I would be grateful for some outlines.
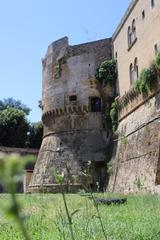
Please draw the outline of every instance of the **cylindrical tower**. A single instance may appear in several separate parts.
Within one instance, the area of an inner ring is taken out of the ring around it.
[[[63,172],[66,176],[70,174],[73,181],[72,184],[76,186],[77,181],[73,180],[77,176],[88,161],[92,161],[92,169],[93,177],[91,184],[94,186],[97,181],[101,182],[105,180],[104,168],[103,170],[107,137],[102,122],[102,112],[101,114],[102,104],[100,94],[97,88],[95,76],[96,70],[100,63],[106,59],[111,59],[111,39],[106,39],[84,44],[73,46],[68,46],[68,38],[66,37],[52,43],[49,47],[46,55],[42,62],[43,68],[43,90],[42,99],[43,113],[42,118],[44,126],[44,134],[42,143],[29,188],[30,191],[38,191],[42,189],[56,190],[55,182],[52,171],[55,167],[59,173]]]

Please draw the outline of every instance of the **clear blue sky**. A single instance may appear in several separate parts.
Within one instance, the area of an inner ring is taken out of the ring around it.
[[[41,119],[41,112],[38,108],[38,100],[41,99],[41,70],[41,60],[45,53],[48,45],[52,42],[64,36],[68,36],[69,38],[70,45],[106,38],[111,36],[124,13],[131,0],[49,0],[0,0],[0,99],[11,97],[21,101],[32,109],[29,119],[32,123]]]

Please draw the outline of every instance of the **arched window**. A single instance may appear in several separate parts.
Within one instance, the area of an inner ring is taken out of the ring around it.
[[[130,46],[132,42],[131,41],[131,27],[129,25],[128,30],[128,46]]]
[[[134,63],[133,65],[131,62],[129,70],[130,76],[130,84],[133,85],[134,83],[138,78],[138,60],[139,59],[135,58]]]
[[[155,0],[151,0],[151,7],[154,8],[155,4]]]
[[[138,78],[138,61],[137,56],[134,61],[134,80],[135,82]]]
[[[135,42],[136,38],[136,23],[135,19],[133,19],[132,24],[132,25],[128,27],[128,45],[129,49]]]
[[[134,79],[134,67],[132,63],[131,62],[129,70],[130,74],[130,84],[133,85]]]
[[[133,19],[132,24],[132,37],[131,42],[133,43],[135,41],[136,37],[136,26],[135,19]]]

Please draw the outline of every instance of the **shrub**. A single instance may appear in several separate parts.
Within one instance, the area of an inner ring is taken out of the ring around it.
[[[160,51],[156,56],[155,62],[156,66],[156,67],[160,72]]]
[[[115,84],[115,83],[117,79],[117,62],[114,60],[107,60],[103,62],[102,62],[99,68],[98,68],[95,76],[96,78],[100,83],[104,85],[110,84],[112,84],[110,85]]]
[[[135,91],[139,92],[140,94],[141,90],[141,81],[138,79],[137,79],[134,84],[134,87]]]
[[[137,92],[150,92],[148,91],[152,90],[153,86],[156,84],[157,80],[157,72],[154,64],[153,63],[149,69],[146,69],[146,68],[141,71],[139,79],[136,81],[134,87]]]
[[[110,113],[110,115],[112,123],[112,130],[115,134],[115,132],[117,129],[117,117],[118,119],[117,111],[115,103],[112,103]]]

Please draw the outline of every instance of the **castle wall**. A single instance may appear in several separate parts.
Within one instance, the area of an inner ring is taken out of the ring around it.
[[[130,78],[130,63],[134,64],[135,57],[138,59],[138,72],[140,73],[143,68],[149,67],[151,63],[155,56],[155,43],[160,51],[160,30],[159,26],[160,20],[160,1],[156,0],[153,9],[151,6],[151,1],[147,0],[134,0],[131,4],[117,29],[113,35],[114,56],[117,60],[118,65],[119,85],[120,96],[121,96],[130,89],[131,85]],[[128,47],[128,27],[132,25],[133,18],[135,20],[136,32],[136,39],[132,47]],[[145,15],[143,18],[143,10]]]
[[[53,168],[56,168],[59,173],[65,172],[64,173],[67,179],[68,172],[66,172],[66,168],[70,172],[72,176],[79,176],[83,167],[88,161],[95,162],[104,162],[106,146],[108,142],[107,135],[103,126],[101,109],[103,104],[101,98],[100,93],[97,87],[95,76],[96,70],[102,61],[106,59],[111,59],[111,39],[106,39],[90,43],[73,46],[68,46],[68,40],[66,37],[51,44],[48,48],[47,54],[43,60],[43,88],[42,99],[43,113],[42,118],[44,125],[44,137],[30,184],[31,192],[42,186],[50,186],[54,187],[55,181],[53,174]],[[91,101],[92,97],[100,99],[98,104],[102,104],[99,110],[92,111]]]
[[[142,104],[119,122],[118,133],[118,140],[115,140],[114,147],[112,162],[112,170],[109,183],[108,189],[111,191],[128,193],[133,192],[145,192],[160,193],[160,156],[159,152],[160,148],[160,93],[156,93],[151,99],[144,95],[143,102],[145,99],[145,103]],[[142,97],[143,96],[137,96],[137,102],[138,104],[142,103]]]

